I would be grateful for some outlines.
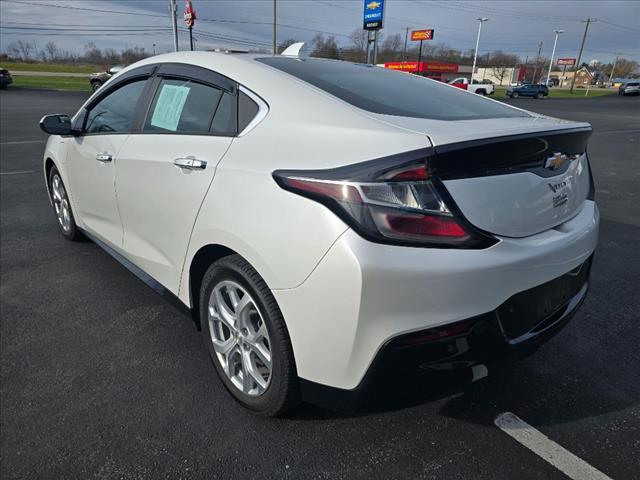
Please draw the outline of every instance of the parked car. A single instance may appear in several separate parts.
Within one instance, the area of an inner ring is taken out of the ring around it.
[[[465,369],[480,377],[489,365],[528,355],[566,324],[585,299],[599,222],[586,147],[592,130],[588,123],[557,120],[467,93],[421,77],[367,65],[318,58],[201,52],[180,52],[148,58],[129,67],[90,97],[75,115],[47,115],[39,123],[50,136],[43,155],[43,170],[50,201],[61,235],[72,241],[88,236],[157,291],[172,299],[199,322],[203,339],[221,381],[235,399],[251,411],[264,415],[282,414],[303,399],[335,408],[363,398],[379,379],[408,369],[430,371]]]
[[[506,95],[512,98],[525,97],[533,97],[539,99],[541,99],[547,96],[549,92],[547,86],[542,84],[522,84],[524,85],[513,86],[509,87],[506,92]]]
[[[622,84],[619,88],[618,94],[623,96],[628,95],[636,95],[640,94],[640,82],[629,82]]]
[[[6,89],[13,81],[12,77],[10,73],[7,69],[1,68],[0,69],[0,89]]]
[[[114,75],[121,71],[125,67],[121,65],[117,65],[112,67],[108,71],[102,72],[94,73],[90,75],[90,81],[91,87],[94,92],[98,90],[102,85]]]
[[[489,83],[479,83],[476,81],[470,84],[469,80],[463,77],[459,77],[448,82],[449,84],[470,92],[475,93],[481,95],[492,95],[494,92],[494,88],[493,84]]]

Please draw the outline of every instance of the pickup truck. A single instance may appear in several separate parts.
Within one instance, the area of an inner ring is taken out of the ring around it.
[[[449,84],[468,91],[474,93],[481,95],[492,95],[494,92],[494,87],[492,84],[476,83],[470,83],[469,80],[463,77],[459,77],[448,82]]]

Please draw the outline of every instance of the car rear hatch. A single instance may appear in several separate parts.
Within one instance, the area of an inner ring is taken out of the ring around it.
[[[576,215],[592,192],[592,182],[586,152],[587,143],[592,130],[589,124],[570,122],[544,117],[501,118],[452,122],[381,115],[376,115],[380,119],[397,126],[427,134],[434,148],[434,154],[429,159],[429,172],[442,181],[461,213],[477,228],[496,235],[508,237],[526,237],[557,226]]]

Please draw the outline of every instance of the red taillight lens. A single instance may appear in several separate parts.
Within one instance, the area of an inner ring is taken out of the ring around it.
[[[354,203],[358,204],[362,203],[362,199],[356,187],[345,183],[330,183],[305,179],[287,178],[285,180],[286,184],[293,188],[313,194],[328,196],[342,202]]]
[[[383,177],[385,180],[397,182],[406,181],[424,181],[428,180],[428,174],[426,165],[419,165],[413,166],[405,167],[401,169],[393,171]]]
[[[385,217],[390,230],[399,234],[405,234],[413,236],[425,236],[448,237],[463,238],[468,236],[465,231],[453,218],[435,215],[425,215],[419,214],[415,215],[397,214],[386,214]]]

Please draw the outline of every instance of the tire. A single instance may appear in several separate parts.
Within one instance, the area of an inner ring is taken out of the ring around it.
[[[517,99],[518,97],[519,99],[519,94],[518,92],[514,92],[511,94],[511,98]]]
[[[477,89],[476,93],[483,96],[486,96],[486,91],[482,89],[478,90]]]
[[[538,99],[542,99],[544,98],[544,94],[542,92],[538,92],[536,95],[537,100]]]
[[[95,81],[91,83],[91,88],[93,92],[95,92],[102,86],[102,82],[98,81]]]
[[[290,338],[281,312],[274,297],[262,278],[248,262],[238,255],[231,255],[214,262],[204,275],[201,288],[199,309],[203,339],[219,377],[230,394],[245,408],[261,416],[280,416],[300,403],[299,383]],[[246,305],[238,312],[234,312],[235,306]],[[220,298],[226,309],[222,308]],[[245,294],[250,297],[245,301]],[[267,365],[269,358],[271,365]]]
[[[58,169],[54,165],[49,172],[48,183],[50,195],[53,204],[53,208],[59,229],[64,237],[71,241],[81,241],[85,239],[84,235],[77,227],[67,192]]]

